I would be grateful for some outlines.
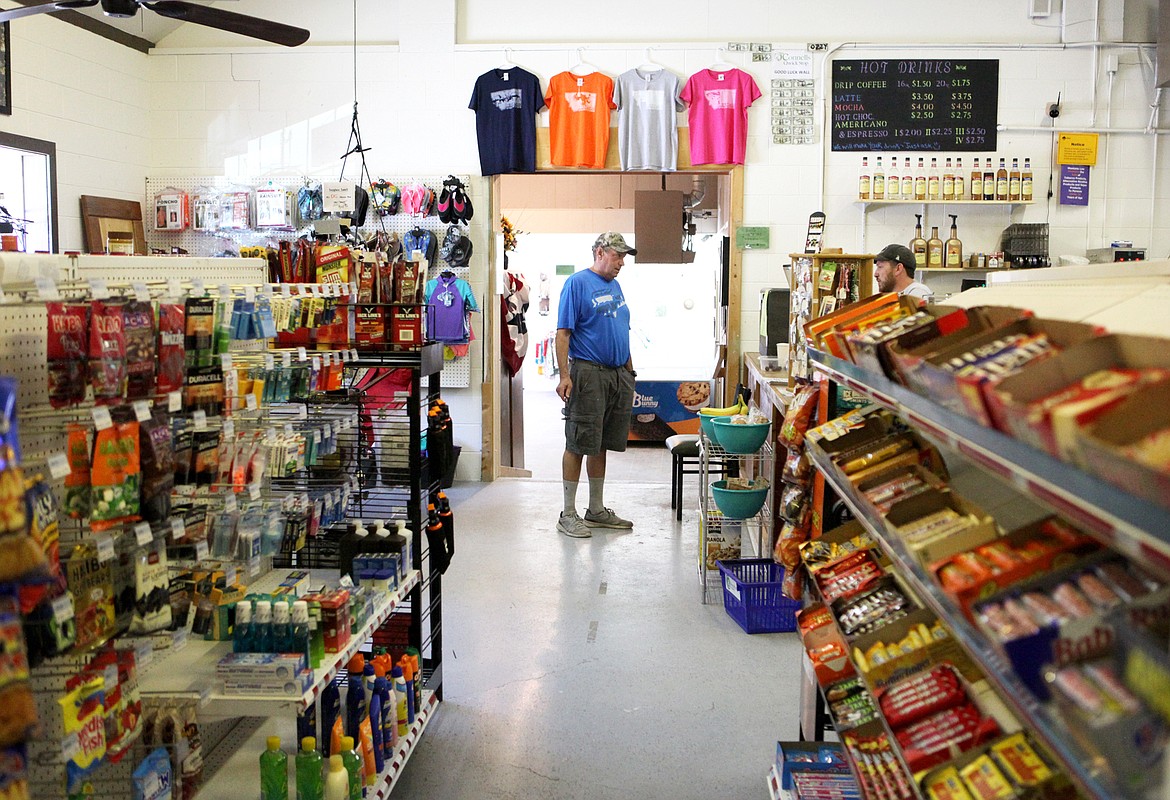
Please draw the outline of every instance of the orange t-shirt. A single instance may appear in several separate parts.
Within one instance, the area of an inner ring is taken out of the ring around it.
[[[550,111],[550,160],[553,165],[572,167],[603,168],[605,163],[610,131],[609,123],[610,109],[617,109],[613,99],[614,82],[610,77],[596,71],[581,77],[566,71],[553,76],[546,87],[545,102]]]

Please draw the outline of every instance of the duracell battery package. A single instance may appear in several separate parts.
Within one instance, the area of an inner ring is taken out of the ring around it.
[[[223,373],[220,365],[193,367],[188,370],[186,384],[184,391],[184,408],[190,412],[202,410],[209,416],[219,416],[222,412],[224,393]]]
[[[212,365],[214,358],[213,346],[214,342],[215,299],[208,297],[186,299],[186,333],[185,338],[186,362],[188,367],[206,367]]]

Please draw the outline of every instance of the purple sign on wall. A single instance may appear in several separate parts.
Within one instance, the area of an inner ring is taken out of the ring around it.
[[[1086,206],[1088,205],[1089,184],[1089,166],[1085,165],[1065,164],[1060,167],[1060,204]]]

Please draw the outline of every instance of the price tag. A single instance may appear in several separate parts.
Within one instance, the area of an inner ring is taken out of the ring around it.
[[[316,284],[312,284],[308,286],[310,296],[315,297],[321,297],[321,289],[320,285]]]
[[[233,370],[233,358],[231,353],[223,353],[221,356],[221,363],[223,371],[227,372]]]
[[[146,665],[152,663],[154,649],[152,640],[148,638],[143,638],[135,644],[134,651],[135,660],[137,667],[141,668]]]
[[[291,367],[292,359],[292,353],[286,350],[281,352],[282,362],[282,366],[286,369]]]
[[[73,600],[71,594],[64,594],[54,599],[51,603],[51,607],[54,619],[60,624],[62,624],[73,618],[75,614]]]
[[[205,292],[205,281],[201,278],[192,278],[192,296],[197,297],[202,297]]]
[[[275,428],[268,428],[266,432],[266,444],[271,445],[275,444],[277,439],[277,432]]]
[[[249,485],[249,496],[251,500],[256,501],[260,499],[261,495],[261,486],[259,482],[254,482]]]
[[[166,281],[166,296],[170,298],[180,298],[182,295],[182,288],[180,280],[176,278],[168,278]]]
[[[193,412],[192,418],[195,431],[207,431],[207,416],[205,410],[197,410]]]
[[[113,559],[116,555],[113,539],[108,535],[103,535],[96,538],[95,543],[97,548],[98,560],[103,563]]]
[[[264,360],[265,368],[268,372],[274,370],[275,366],[275,359],[273,353],[266,353],[264,356]]]
[[[2,287],[0,287],[0,303],[6,303],[7,299],[6,295]]]
[[[181,391],[176,391],[168,394],[168,412],[175,413],[182,411],[182,396]]]
[[[297,346],[297,357],[298,361],[303,362],[309,359],[308,358],[306,348],[303,346]]]
[[[251,393],[245,395],[245,406],[247,410],[258,410],[258,403],[255,394]]]
[[[298,404],[297,408],[298,418],[302,420],[307,420],[308,416],[307,406],[303,404]]]
[[[233,439],[235,436],[234,422],[231,418],[223,420],[223,437],[226,439]]]
[[[195,546],[196,560],[201,561],[206,560],[209,556],[209,549],[206,540],[197,542]]]
[[[183,518],[179,517],[171,518],[171,530],[173,539],[178,540],[182,539],[185,535],[185,522]]]
[[[254,577],[259,574],[261,567],[261,560],[259,556],[248,560],[248,573],[249,577]]]
[[[174,633],[172,639],[172,651],[177,651],[186,646],[188,639],[188,632],[186,628],[179,628]]]
[[[249,303],[254,303],[256,298],[256,291],[255,287],[250,285],[245,287],[245,301]]]
[[[320,357],[322,366],[327,368],[331,365],[333,356],[332,352],[324,352]]]
[[[151,417],[151,405],[149,401],[143,400],[137,400],[132,404],[137,422],[143,422],[148,421]]]
[[[281,294],[287,298],[291,298],[292,294],[292,288],[291,284],[285,283],[281,285]]]
[[[315,372],[320,371],[321,367],[321,361],[320,357],[314,356],[311,360],[311,369]]]
[[[109,408],[105,406],[95,406],[92,410],[92,417],[94,421],[95,429],[99,431],[110,428],[113,424]]]
[[[351,361],[358,361],[358,353],[356,349],[351,349],[349,352]]]
[[[357,282],[351,282],[348,287],[349,289],[349,294],[354,297],[358,296],[359,291]]]
[[[286,436],[290,436],[294,435],[294,429],[292,423],[286,423],[284,427],[284,432]]]
[[[145,546],[151,544],[153,540],[153,534],[149,523],[143,522],[135,525],[134,529],[138,546]]]
[[[341,432],[341,421],[334,421],[331,426],[332,434],[335,439]]]
[[[109,291],[108,286],[105,280],[100,278],[92,278],[87,281],[91,298],[97,300],[103,300],[109,298]]]
[[[229,587],[235,585],[237,580],[237,568],[233,565],[232,565],[225,568],[224,575],[225,573],[225,585]]]
[[[312,438],[314,445],[321,445],[322,439],[321,430],[314,428]]]
[[[68,762],[73,760],[80,753],[80,746],[78,742],[77,734],[72,734],[61,740],[61,753],[64,760]]]
[[[56,453],[48,457],[47,464],[51,477],[55,479],[63,478],[71,474],[71,469],[67,454],[63,453]]]
[[[46,277],[36,277],[35,284],[39,298],[44,301],[54,301],[62,299],[56,283],[52,278]]]
[[[146,284],[141,282],[134,282],[132,285],[132,289],[136,300],[140,302],[149,302],[151,299],[150,291]]]
[[[235,513],[238,509],[238,504],[234,493],[228,493],[224,499],[224,511],[227,513]]]
[[[232,297],[232,291],[229,284],[224,283],[218,285],[218,291],[220,299],[224,301],[230,300]]]

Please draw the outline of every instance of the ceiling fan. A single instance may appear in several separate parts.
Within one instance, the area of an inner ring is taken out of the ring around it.
[[[295,47],[307,41],[310,34],[308,30],[234,12],[199,5],[181,0],[51,0],[9,10],[0,10],[0,23],[36,14],[90,7],[100,5],[105,15],[118,18],[128,18],[136,15],[140,7],[170,18],[227,31],[286,46]]]

